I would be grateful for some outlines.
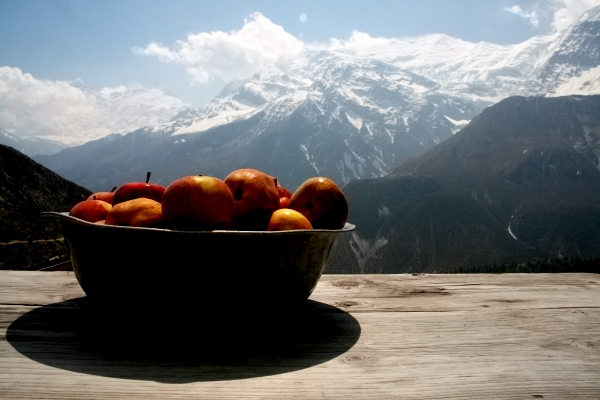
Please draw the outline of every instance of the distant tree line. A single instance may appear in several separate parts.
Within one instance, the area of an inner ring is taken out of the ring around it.
[[[494,264],[490,265],[467,267],[461,267],[454,271],[437,271],[440,273],[580,273],[584,272],[589,273],[600,273],[600,258],[554,258],[556,259],[536,260],[524,263],[510,263],[499,265]]]

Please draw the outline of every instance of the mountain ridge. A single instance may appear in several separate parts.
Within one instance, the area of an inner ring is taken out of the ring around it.
[[[600,82],[600,59],[588,52],[599,47],[600,18],[593,11],[563,35],[533,38],[523,44],[504,46],[485,43],[471,44],[442,35],[402,40],[370,39],[361,46],[340,44],[327,49],[309,51],[287,65],[272,65],[250,78],[233,81],[210,103],[167,123],[143,127],[114,140],[103,150],[94,145],[94,156],[89,159],[75,153],[89,154],[89,146],[84,145],[52,156],[40,156],[35,159],[69,179],[93,190],[101,190],[120,184],[151,171],[160,183],[167,183],[186,173],[210,174],[223,178],[233,169],[244,167],[265,168],[289,187],[296,187],[310,176],[326,175],[343,185],[353,180],[385,176],[407,159],[416,157],[454,135],[474,117],[496,101],[516,94],[539,95],[571,94],[578,91],[600,91],[600,85],[585,84],[596,76]],[[562,71],[559,79],[542,78],[542,71]],[[564,51],[565,43],[574,43],[568,58],[552,56]],[[590,68],[580,63],[583,59],[595,61]],[[430,59],[418,58],[425,53]]]
[[[332,258],[335,262],[327,272],[336,273],[454,272],[476,266],[488,266],[550,259],[600,257],[600,171],[598,167],[600,154],[600,122],[593,117],[600,114],[600,96],[570,96],[550,98],[510,97],[488,108],[456,135],[417,158],[408,161],[386,177],[352,181],[343,188],[349,199],[351,220],[358,227],[349,240],[342,240]]]

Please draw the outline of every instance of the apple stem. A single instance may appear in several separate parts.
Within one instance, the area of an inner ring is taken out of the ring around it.
[[[93,199],[96,200],[96,195],[95,196],[94,194]]]
[[[112,188],[111,193],[115,191],[117,188],[116,186]]]
[[[147,173],[146,183],[148,183],[151,175],[151,172],[150,171],[148,172]]]
[[[274,178],[275,186],[278,187],[279,186],[277,178]]]

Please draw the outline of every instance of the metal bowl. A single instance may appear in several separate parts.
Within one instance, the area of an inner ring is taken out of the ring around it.
[[[77,280],[88,297],[103,304],[169,304],[178,303],[183,306],[205,302],[213,305],[266,301],[272,304],[285,304],[306,300],[316,286],[324,269],[334,241],[339,234],[354,230],[355,226],[348,223],[341,230],[328,230],[322,229],[290,231],[182,231],[163,229],[100,225],[87,222],[70,216],[66,213],[46,212],[41,217],[53,219],[59,224],[70,247],[71,259]]]

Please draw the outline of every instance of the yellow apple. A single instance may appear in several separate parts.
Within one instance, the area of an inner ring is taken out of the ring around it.
[[[283,208],[273,212],[268,227],[268,231],[300,230],[301,229],[312,229],[312,225],[306,217],[300,213],[291,209]]]
[[[163,220],[161,203],[151,199],[141,197],[115,204],[106,218],[105,225],[117,225],[139,227],[151,227],[159,225]]]

